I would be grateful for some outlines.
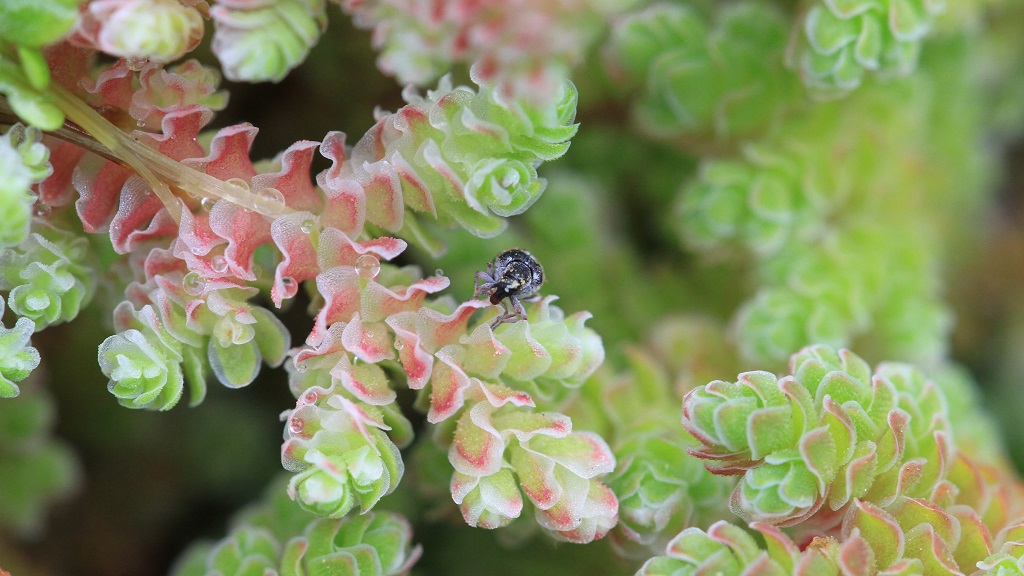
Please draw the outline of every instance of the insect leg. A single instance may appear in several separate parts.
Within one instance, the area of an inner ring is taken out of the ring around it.
[[[494,322],[491,325],[491,330],[495,329],[500,325],[504,323],[515,323],[525,318],[525,311],[520,312],[521,306],[516,298],[514,296],[508,298],[515,308],[514,310],[509,310],[508,305],[504,300],[502,303],[503,309],[503,313],[496,317]]]
[[[498,316],[493,324],[491,325],[492,329],[503,323],[514,323],[527,319],[527,315],[525,309],[516,296],[510,296],[508,300],[512,307],[511,311],[503,301],[504,313]]]
[[[478,297],[483,293],[493,289],[495,284],[494,278],[486,272],[476,272],[474,284],[474,297]],[[484,284],[479,283],[484,280]]]
[[[527,320],[527,314],[525,309],[523,305],[517,297],[513,296],[509,298],[514,307],[517,316],[516,320],[510,320],[514,322],[521,320]]]

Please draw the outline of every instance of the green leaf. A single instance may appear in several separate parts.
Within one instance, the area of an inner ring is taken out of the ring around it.
[[[210,338],[208,348],[208,357],[212,370],[222,384],[232,388],[238,388],[243,387],[251,383],[259,372],[261,359],[260,351],[255,339],[243,344],[224,346],[220,345],[216,338]]]
[[[880,0],[823,0],[829,9],[841,18],[849,18],[872,9],[881,9]]]
[[[883,38],[881,25],[876,19],[863,19],[862,27],[854,48],[854,52],[857,62],[865,68],[874,70],[878,68],[880,63],[880,57],[883,46]]]
[[[0,39],[10,43],[34,47],[39,47],[55,42],[65,35],[78,19],[79,12],[78,7],[83,0],[4,0],[0,5]]]
[[[204,400],[206,393],[206,365],[200,349],[187,346],[182,346],[182,353],[183,360],[182,365],[182,370],[189,389],[190,398],[189,405],[192,407],[199,405]]]
[[[22,69],[31,87],[37,90],[44,90],[49,86],[50,78],[50,72],[48,64],[41,50],[24,46],[18,46],[17,51]]]
[[[24,122],[45,131],[51,131],[60,128],[64,121],[64,114],[51,99],[32,87],[32,84],[19,67],[8,59],[0,58],[0,93],[5,94],[12,109]]]
[[[834,54],[857,38],[860,18],[845,20],[838,18],[830,12],[820,6],[816,6],[809,11],[806,20],[806,33],[809,41],[814,50],[821,54]]]
[[[256,320],[255,334],[254,338],[264,362],[271,367],[277,367],[283,362],[291,343],[290,334],[282,322],[270,311],[262,307],[252,306],[250,311]]]

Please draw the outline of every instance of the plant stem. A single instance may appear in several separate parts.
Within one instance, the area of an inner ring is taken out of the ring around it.
[[[53,82],[48,89],[48,93],[70,121],[51,135],[73,143],[134,171],[147,182],[176,222],[180,221],[182,205],[173,190],[179,190],[192,197],[221,199],[272,218],[294,211],[285,205],[262,200],[248,188],[248,182],[238,179],[224,181],[186,166],[132,138],[62,86]],[[14,116],[4,101],[0,109],[0,123],[10,116]]]

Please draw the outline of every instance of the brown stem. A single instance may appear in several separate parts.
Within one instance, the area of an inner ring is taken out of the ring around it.
[[[70,121],[66,120],[61,128],[51,131],[44,131],[44,133],[83,148],[108,160],[130,169],[129,165],[100,143],[79,126]],[[21,121],[9,106],[5,98],[0,97],[0,126],[9,127]]]

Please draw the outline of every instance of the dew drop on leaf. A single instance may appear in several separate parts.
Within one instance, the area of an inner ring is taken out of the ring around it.
[[[241,189],[247,192],[250,191],[250,186],[246,180],[239,178],[231,178],[225,181],[225,183],[233,187]]]
[[[216,204],[216,200],[212,198],[208,197],[203,197],[200,202],[202,209],[208,212],[212,210],[213,206]]]
[[[206,283],[203,277],[195,272],[189,272],[182,278],[182,285],[186,293],[194,296],[202,294],[206,287]]]
[[[256,206],[261,212],[272,213],[278,213],[285,205],[285,200],[283,194],[276,188],[269,187],[260,189],[256,196]]]
[[[126,58],[125,62],[128,69],[136,72],[142,70],[149,63],[149,59],[145,58]]]
[[[359,276],[366,279],[373,279],[379,274],[381,266],[379,260],[371,254],[363,254],[356,259],[355,266],[356,271]]]
[[[300,229],[304,234],[308,234],[312,233],[316,226],[315,221],[311,219],[305,219],[300,225]]]
[[[225,257],[221,255],[215,255],[211,260],[211,265],[214,271],[218,273],[223,273],[227,271],[228,267],[228,263]]]

